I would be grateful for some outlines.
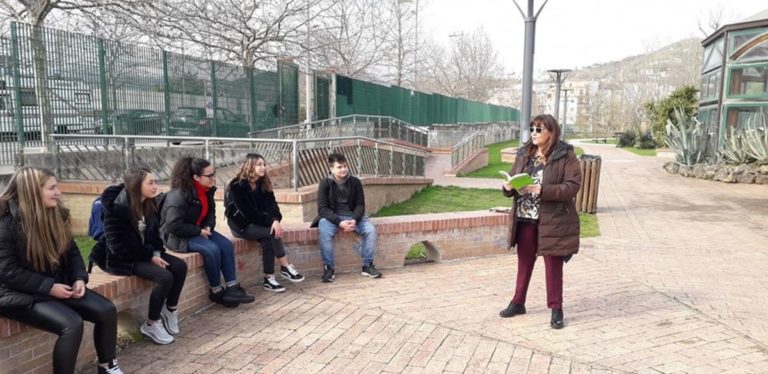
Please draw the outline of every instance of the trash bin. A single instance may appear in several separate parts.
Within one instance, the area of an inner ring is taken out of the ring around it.
[[[587,155],[585,154],[579,157],[579,162],[582,176],[581,183],[581,187],[576,196],[576,208],[578,212],[592,214],[596,213],[599,182],[600,181],[601,157],[597,155]]]

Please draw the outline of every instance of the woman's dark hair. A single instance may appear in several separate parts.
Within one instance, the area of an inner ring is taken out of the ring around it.
[[[174,189],[193,189],[193,175],[201,176],[204,169],[211,165],[211,163],[205,159],[194,157],[183,157],[174,164],[171,175],[171,187]]]
[[[147,168],[142,167],[140,168],[131,168],[126,170],[124,174],[124,180],[126,192],[128,195],[132,221],[132,223],[136,226],[141,217],[145,217],[150,220],[155,215],[155,206],[154,199],[149,198],[142,201],[142,185],[147,175],[152,172]]]
[[[550,133],[550,137],[547,143],[540,146],[545,159],[549,159],[550,154],[554,151],[556,144],[560,141],[561,129],[555,118],[549,114],[540,114],[533,118],[529,126],[540,126],[546,128]],[[530,146],[528,149],[527,156],[529,159],[535,157],[537,146]],[[532,145],[532,141],[530,138],[528,143]]]
[[[232,181],[247,180],[253,177],[256,177],[254,171],[253,171],[256,164],[259,160],[263,160],[266,164],[264,157],[257,153],[248,153],[245,158],[242,162],[238,173]],[[260,178],[261,180],[262,191],[269,192],[273,190],[272,183],[267,173],[265,173],[264,177]]]

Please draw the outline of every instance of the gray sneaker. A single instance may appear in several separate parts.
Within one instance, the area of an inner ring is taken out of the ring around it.
[[[141,325],[140,331],[142,334],[148,337],[153,341],[158,344],[162,345],[166,345],[174,342],[174,338],[168,333],[164,327],[162,320],[155,321],[152,325],[148,325],[146,322]]]
[[[178,322],[178,310],[170,311],[167,306],[163,306],[161,313],[161,318],[166,329],[171,335],[175,335],[180,332]]]

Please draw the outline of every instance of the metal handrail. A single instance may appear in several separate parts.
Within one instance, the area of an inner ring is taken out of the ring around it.
[[[455,168],[463,161],[476,150],[482,148],[484,145],[484,135],[483,131],[477,131],[475,132],[452,147],[451,156],[451,167]]]
[[[338,122],[342,120],[359,118],[376,119],[384,119],[397,121],[414,130],[424,134],[428,133],[428,130],[422,128],[411,124],[407,122],[391,116],[366,115],[356,114],[320,120],[312,121],[312,122],[296,124],[249,132],[248,135],[252,136],[256,134],[276,131],[295,128],[301,129],[316,128],[316,124],[323,124],[333,122]]]
[[[223,143],[246,143],[251,144],[266,143],[290,145],[291,169],[291,187],[296,191],[300,186],[299,154],[302,149],[308,150],[317,149],[334,148],[333,142],[349,142],[354,141],[357,148],[357,159],[353,161],[360,171],[361,163],[360,156],[365,142],[373,143],[375,151],[374,155],[375,175],[381,175],[379,168],[379,150],[390,151],[390,166],[396,150],[402,154],[402,171],[405,176],[405,155],[421,158],[423,162],[428,152],[420,148],[373,138],[361,136],[332,137],[308,139],[275,139],[241,138],[182,137],[127,135],[51,134],[54,164],[58,170],[60,165],[59,158],[60,146],[65,145],[58,142],[66,139],[88,139],[121,140],[123,144],[124,165],[127,169],[132,166],[131,152],[140,144],[135,140],[154,140],[160,143],[168,143],[178,141],[191,141],[202,142],[204,146],[204,158],[211,160],[211,146]],[[101,144],[76,144],[76,146],[99,147]],[[413,158],[413,170],[416,170],[417,159]],[[315,147],[303,147],[308,143],[314,143]],[[390,167],[390,175],[393,168]]]

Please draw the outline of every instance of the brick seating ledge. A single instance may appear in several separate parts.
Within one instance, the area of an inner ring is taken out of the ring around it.
[[[425,241],[429,259],[437,262],[462,258],[508,253],[507,240],[508,214],[483,211],[385,217],[372,219],[377,229],[378,241],[376,264],[379,269],[391,269],[404,266],[406,255],[412,244]],[[18,322],[0,318],[0,368],[13,368],[19,372],[45,372],[50,370],[50,359],[55,336],[29,327]],[[123,317],[126,312],[136,321],[145,319],[148,296],[151,290],[151,282],[132,276],[118,276],[107,274],[94,267],[88,287],[112,300]],[[309,223],[285,224],[283,240],[292,263],[308,277],[307,281],[316,281],[322,271],[322,263],[318,246],[318,230],[309,227]],[[174,253],[188,264],[189,272],[179,306],[181,319],[209,305],[207,297],[207,285],[202,268],[202,256],[193,253],[181,254]],[[260,245],[254,241],[233,239],[238,265],[238,277],[248,289],[262,276]],[[336,273],[360,271],[360,258],[353,248],[358,239],[354,234],[340,233],[336,239]],[[79,357],[80,365],[95,359],[89,323],[87,328]],[[259,297],[260,290],[255,290],[254,294]]]

